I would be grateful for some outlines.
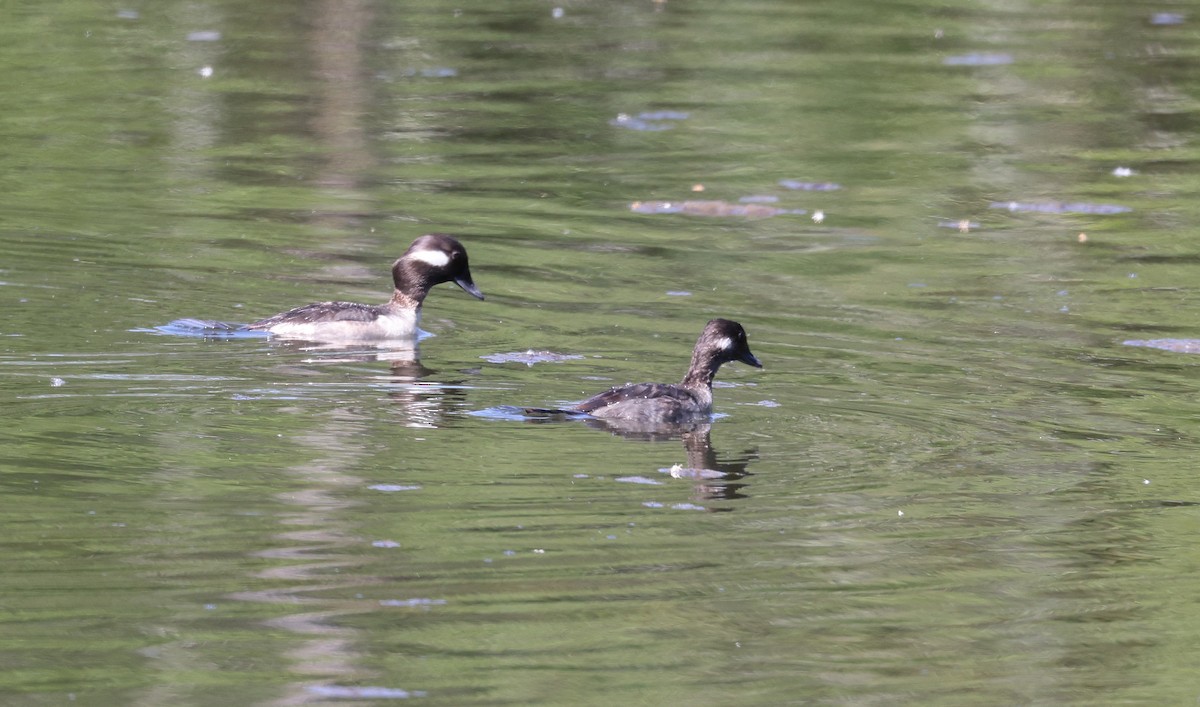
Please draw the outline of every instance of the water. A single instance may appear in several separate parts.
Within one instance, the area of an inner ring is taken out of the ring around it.
[[[453,5],[343,1],[306,4],[20,5],[0,30],[6,109],[0,119],[0,297],[4,570],[0,577],[0,695],[11,704],[285,704],[330,702],[744,704],[1188,703],[1196,700],[1193,536],[1197,527],[1195,359],[1186,346],[1123,346],[1123,342],[1197,339],[1193,297],[1195,17],[1153,5],[994,7],[974,5],[752,2]],[[145,331],[187,318],[243,322],[321,298],[383,301],[391,261],[423,231],[453,232],[466,244],[485,303],[442,285],[427,300],[420,364],[375,348],[325,349],[252,338],[206,338]],[[495,410],[560,404],[626,381],[679,379],[703,323],[716,315],[742,321],[765,370],[730,364],[719,373],[713,425],[667,435],[622,435],[578,421],[534,421]],[[688,201],[737,206],[640,214],[632,204]]]

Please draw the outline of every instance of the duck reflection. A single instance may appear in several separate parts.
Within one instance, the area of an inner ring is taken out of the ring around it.
[[[746,498],[747,478],[753,474],[747,468],[760,457],[757,448],[746,449],[734,455],[718,455],[711,442],[711,422],[645,424],[621,420],[574,416],[553,415],[540,417],[526,417],[528,422],[538,424],[561,422],[571,420],[581,421],[589,427],[607,431],[613,435],[632,440],[655,443],[682,441],[686,462],[658,470],[678,479],[688,479],[693,482],[691,499],[695,502],[730,501]],[[704,504],[705,511],[722,512],[735,510],[730,506],[712,507]]]
[[[303,359],[303,363],[313,365],[385,362],[388,367],[387,373],[374,377],[379,387],[385,391],[385,399],[394,404],[392,409],[400,418],[403,426],[418,428],[443,428],[450,419],[449,411],[465,408],[468,391],[471,385],[465,374],[450,378],[442,377],[444,372],[429,368],[419,360],[416,347],[379,346],[368,348],[329,344],[316,345],[287,341],[271,342],[282,348],[301,353],[315,354]]]

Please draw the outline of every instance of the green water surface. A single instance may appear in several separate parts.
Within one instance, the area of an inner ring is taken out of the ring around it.
[[[1197,338],[1199,45],[1193,4],[718,1],[444,3],[334,0],[294,3],[95,3],[9,2],[0,34],[0,700],[7,704],[194,705],[338,703],[523,704],[1193,704],[1200,695],[1198,415],[1195,355],[1122,345],[1126,339]],[[465,243],[485,303],[442,285],[427,300],[420,365],[391,361],[374,349],[326,350],[259,339],[214,340],[145,332],[183,317],[245,322],[315,300],[384,301],[390,263],[420,233],[453,232]],[[639,439],[576,423],[533,424],[499,410],[572,401],[624,381],[679,379],[703,322],[718,316],[741,321],[764,370],[731,363],[719,373],[712,430]],[[723,201],[716,215],[635,212],[633,202]],[[533,351],[575,356],[558,362],[494,362],[496,356]],[[749,195],[799,214],[731,213]],[[673,478],[671,466],[717,468],[725,479]],[[839,185],[838,190],[788,190],[779,180]]]

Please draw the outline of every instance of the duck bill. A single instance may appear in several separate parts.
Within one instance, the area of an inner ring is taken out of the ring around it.
[[[761,363],[748,349],[738,360],[744,363],[760,369],[763,367]]]
[[[463,290],[474,297],[480,300],[485,300],[484,295],[474,283],[469,273],[465,273],[453,281]]]

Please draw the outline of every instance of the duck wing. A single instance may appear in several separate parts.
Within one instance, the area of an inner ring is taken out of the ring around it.
[[[297,307],[287,311],[249,324],[245,329],[268,329],[273,326],[284,323],[301,324],[324,322],[346,321],[369,322],[376,320],[380,315],[378,306],[344,302],[322,302]]]
[[[578,412],[593,414],[598,411],[616,404],[638,400],[660,399],[664,402],[674,399],[681,402],[692,399],[687,391],[678,386],[659,383],[639,383],[616,387],[587,399],[576,405],[572,409]]]

